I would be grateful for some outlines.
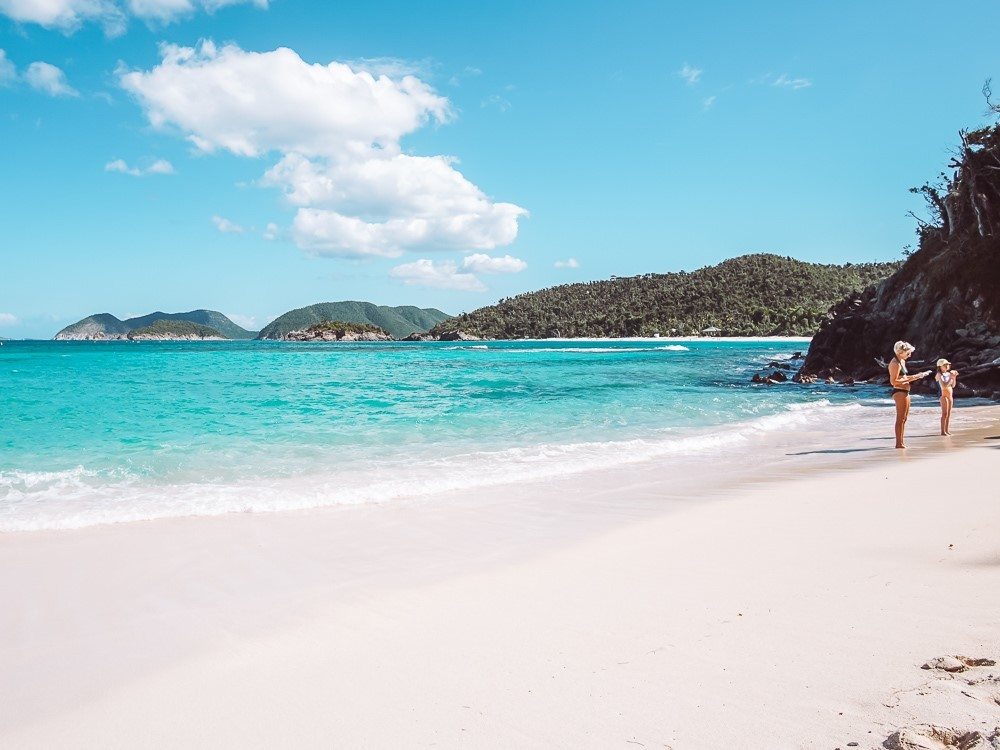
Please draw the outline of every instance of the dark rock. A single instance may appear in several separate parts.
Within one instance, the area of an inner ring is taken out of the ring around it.
[[[440,334],[439,341],[479,341],[480,338],[461,331],[445,331]]]
[[[841,380],[846,376],[869,381],[887,378],[886,363],[893,358],[893,342],[904,339],[917,347],[916,355],[925,361],[921,369],[931,369],[938,357],[947,357],[961,374],[956,396],[990,396],[1000,390],[1000,368],[994,340],[1000,340],[1000,202],[975,196],[1000,194],[1000,171],[994,167],[1000,155],[1000,125],[962,133],[965,141],[955,175],[947,187],[947,199],[954,215],[920,229],[919,249],[888,279],[833,306],[814,338],[799,373]],[[931,393],[936,389],[932,377],[914,384],[913,391]],[[919,371],[916,361],[909,368],[911,374]]]

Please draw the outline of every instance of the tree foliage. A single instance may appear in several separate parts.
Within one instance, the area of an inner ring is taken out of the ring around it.
[[[188,336],[202,338],[226,338],[221,332],[214,328],[196,323],[182,320],[159,319],[148,325],[134,329],[128,333],[130,338],[143,336],[162,337],[168,338]]]
[[[456,330],[485,338],[604,337],[690,335],[714,325],[725,335],[811,335],[834,302],[883,280],[899,268],[900,263],[874,263],[835,265],[813,264],[771,254],[755,254],[743,256],[689,273],[649,274],[558,286],[510,298],[439,324],[433,331]]]

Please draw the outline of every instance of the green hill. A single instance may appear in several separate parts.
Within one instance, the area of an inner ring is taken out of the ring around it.
[[[219,312],[202,309],[187,312],[170,314],[161,312],[156,312],[143,316],[127,319],[123,323],[133,329],[144,327],[160,320],[168,320],[185,321],[213,328],[227,338],[234,339],[253,339],[257,333],[245,329],[234,323],[226,316]]]
[[[563,285],[520,295],[451,319],[433,331],[457,330],[483,338],[608,337],[693,334],[712,326],[720,328],[722,335],[812,335],[832,305],[844,297],[881,281],[899,269],[900,262],[832,265],[810,263],[770,254],[751,254],[695,271],[613,278],[609,280]]]
[[[396,338],[402,338],[412,333],[426,331],[450,317],[439,310],[404,306],[395,307],[379,306],[367,302],[343,301],[328,303],[321,303],[290,311],[280,316],[263,328],[257,336],[261,339],[280,339],[292,331],[305,329],[310,326],[328,321],[339,321],[371,325],[383,329]]]
[[[159,321],[180,321],[208,327],[214,329],[216,335],[232,339],[253,339],[256,333],[244,329],[219,312],[201,309],[187,312],[170,314],[158,311],[147,315],[121,320],[113,315],[106,313],[91,315],[59,331],[54,338],[58,340],[91,339],[125,339],[130,332],[149,326]]]
[[[185,320],[159,319],[148,325],[136,328],[129,332],[128,338],[141,338],[145,337],[156,338],[225,338],[220,331],[214,328]]]
[[[54,338],[60,340],[107,338],[123,338],[131,329],[115,316],[108,313],[102,313],[89,316],[59,331]]]

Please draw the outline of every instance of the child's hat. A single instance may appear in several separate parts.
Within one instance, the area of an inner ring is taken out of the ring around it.
[[[937,367],[940,367],[944,365],[949,365],[951,364],[948,360],[944,358],[939,358],[936,363]]]

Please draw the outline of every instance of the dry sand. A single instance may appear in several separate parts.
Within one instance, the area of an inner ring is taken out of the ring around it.
[[[929,723],[987,734],[1000,723],[1000,667],[978,666],[958,674],[920,668],[931,658],[954,655],[1000,659],[1000,438],[1000,426],[944,441],[924,439],[907,456],[887,451],[881,461],[845,457],[842,465],[675,500],[666,510],[650,511],[660,484],[607,482],[592,477],[497,490],[493,494],[410,507],[186,519],[0,536],[0,747],[7,748],[331,748],[848,748],[876,748],[898,729]]]

